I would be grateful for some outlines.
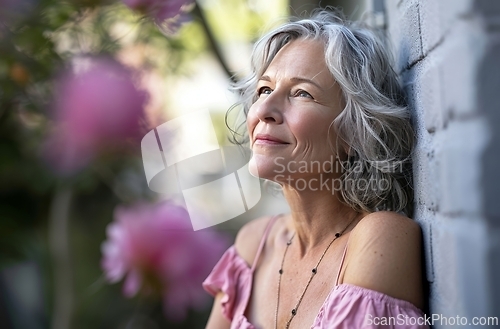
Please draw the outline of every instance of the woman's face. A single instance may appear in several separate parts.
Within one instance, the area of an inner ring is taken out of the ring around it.
[[[253,155],[249,165],[250,171],[253,175],[279,182],[288,177],[296,178],[328,171],[332,166],[332,158],[335,162],[337,154],[332,148],[335,143],[336,135],[330,125],[341,111],[341,91],[325,64],[323,43],[319,41],[299,39],[291,42],[280,50],[258,82],[257,91],[258,99],[250,108],[247,119],[247,123]]]

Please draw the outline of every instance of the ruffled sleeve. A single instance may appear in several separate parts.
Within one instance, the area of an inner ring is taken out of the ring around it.
[[[244,307],[250,294],[252,277],[250,268],[244,259],[241,258],[233,245],[225,252],[203,283],[203,288],[213,296],[223,291],[224,295],[221,301],[223,315],[230,321],[232,321],[238,309]]]
[[[353,328],[378,328],[417,329],[430,328],[426,323],[426,318],[424,313],[410,302],[392,297],[377,291],[372,290],[349,284],[342,284],[335,287],[323,305],[311,329],[315,329],[334,328],[339,329],[344,328],[348,329]]]

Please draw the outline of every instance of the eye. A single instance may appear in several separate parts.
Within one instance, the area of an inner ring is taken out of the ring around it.
[[[314,99],[309,93],[303,90],[300,90],[300,89],[296,91],[293,96],[296,97],[302,97],[307,98]]]
[[[272,89],[266,86],[262,86],[264,87],[259,88],[257,92],[258,96],[260,96],[264,94],[264,95],[268,95],[272,93]]]

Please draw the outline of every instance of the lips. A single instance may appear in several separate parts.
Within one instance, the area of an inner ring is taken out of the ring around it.
[[[257,134],[254,140],[254,144],[267,145],[286,145],[290,143],[288,143],[278,138],[268,134]]]

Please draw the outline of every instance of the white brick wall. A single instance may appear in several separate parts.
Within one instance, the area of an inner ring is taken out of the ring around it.
[[[395,50],[395,57],[407,91],[418,138],[414,156],[415,202],[415,218],[423,228],[427,279],[429,283],[429,313],[450,316],[464,316],[471,320],[475,316],[500,316],[500,215],[500,110],[500,0],[385,0],[387,29]],[[456,327],[435,323],[435,328]]]

